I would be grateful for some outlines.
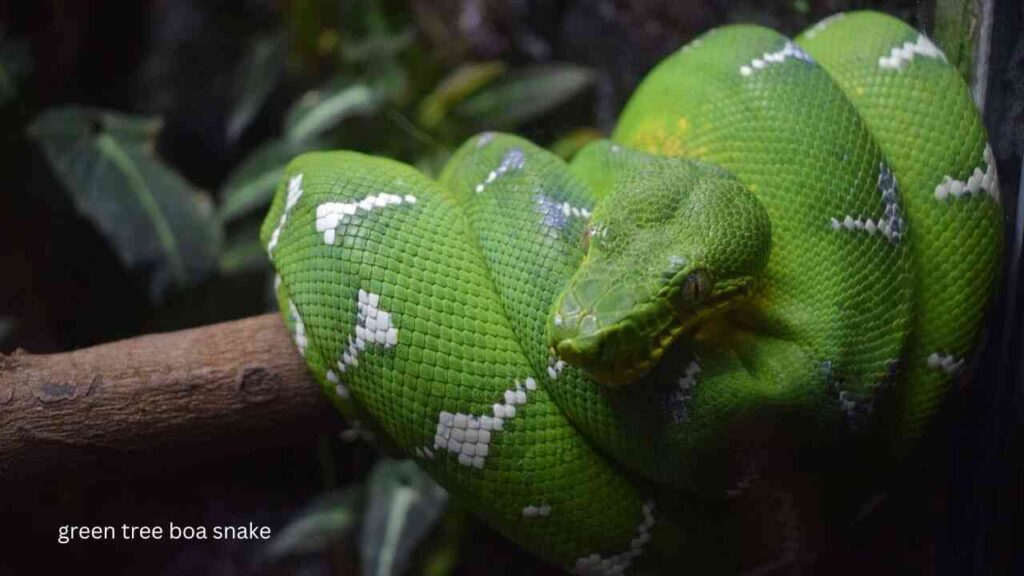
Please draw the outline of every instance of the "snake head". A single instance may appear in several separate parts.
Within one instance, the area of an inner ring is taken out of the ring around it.
[[[679,335],[693,332],[702,322],[737,303],[752,292],[769,256],[771,232],[768,216],[757,199],[737,179],[718,168],[690,160],[656,156],[600,142],[582,150],[571,168],[592,186],[601,199],[582,239],[586,253],[580,267],[557,300],[548,319],[548,341],[559,357],[586,370],[599,383],[611,386],[629,384],[649,372]]]

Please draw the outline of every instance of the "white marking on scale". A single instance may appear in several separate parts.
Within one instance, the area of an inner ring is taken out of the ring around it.
[[[350,397],[350,393],[345,384],[341,381],[339,375],[329,368],[326,373],[326,379],[330,382],[335,385],[335,390],[336,394],[339,398],[346,399]]]
[[[302,184],[303,174],[300,173],[292,177],[289,181],[286,199],[285,209],[282,213],[278,223],[273,232],[267,246],[267,250],[268,256],[272,256],[273,251],[279,241],[279,237],[287,220],[289,214],[297,203],[303,193]]]
[[[357,306],[357,321],[355,329],[355,336],[349,335],[347,346],[337,364],[338,369],[344,374],[350,367],[358,366],[358,355],[370,344],[382,345],[386,348],[394,347],[398,341],[398,331],[393,324],[391,314],[379,308],[380,296],[360,289],[358,293]]]
[[[877,219],[857,217],[848,214],[841,220],[834,217],[829,220],[832,230],[862,231],[872,235],[878,233],[890,241],[897,244],[901,241],[904,230],[904,225],[896,181],[892,171],[883,163],[879,163],[879,173],[876,188],[881,197],[883,208],[883,215]]]
[[[571,216],[578,217],[589,218],[591,214],[587,209],[583,208],[579,208],[571,206],[568,202],[564,202],[561,207],[562,213],[567,217]]]
[[[557,359],[553,357],[549,357],[548,362],[547,372],[549,376],[552,380],[556,379],[563,369],[565,368],[566,364],[564,361]]]
[[[551,506],[547,504],[543,504],[539,505],[529,505],[523,508],[522,515],[527,518],[545,517],[550,515],[551,511]]]
[[[480,134],[476,141],[476,147],[481,148],[486,145],[493,140],[495,136],[495,132],[485,132]]]
[[[949,375],[956,375],[963,367],[965,361],[961,358],[959,359],[952,355],[946,355],[935,352],[928,356],[926,360],[929,367],[943,370]]]
[[[568,201],[560,201],[542,193],[534,196],[538,211],[543,217],[543,224],[550,227],[557,228],[564,228],[570,217],[589,219],[591,215],[590,209],[573,206]]]
[[[653,502],[649,501],[642,506],[643,519],[637,527],[635,533],[629,544],[629,549],[625,552],[605,558],[596,553],[577,559],[574,568],[574,572],[582,576],[623,576],[636,558],[642,554],[645,546],[651,537],[650,532],[655,523]]]
[[[288,302],[291,316],[294,326],[294,340],[301,356],[305,357],[305,354],[308,343],[304,323],[295,304],[290,299]]]
[[[998,202],[998,180],[995,161],[990,145],[986,144],[982,160],[986,167],[983,173],[980,167],[976,167],[966,181],[961,181],[948,176],[944,176],[942,182],[936,186],[934,193],[935,198],[940,201],[947,201],[950,196],[957,198],[976,195],[983,192],[988,193],[991,198]]]
[[[521,169],[525,164],[525,156],[522,150],[518,148],[510,148],[503,156],[500,165],[494,170],[490,171],[485,181],[476,185],[475,192],[479,193],[483,192],[485,188],[499,177],[511,171],[515,171]]]
[[[421,447],[416,447],[414,451],[415,454],[422,459],[433,460],[435,459],[435,454],[431,448],[427,446]]]
[[[893,48],[887,56],[880,57],[877,64],[880,68],[900,71],[917,56],[935,59],[940,59],[945,62],[947,58],[942,51],[923,34],[919,34],[915,41],[909,41]]]
[[[492,415],[474,415],[444,411],[439,414],[433,446],[434,450],[445,450],[458,456],[458,462],[463,465],[482,469],[489,454],[492,432],[503,430],[505,421],[516,416],[516,406],[523,406],[527,401],[527,392],[536,390],[536,382],[531,376],[522,381],[516,380],[513,388],[504,392],[502,402],[492,405]]]
[[[383,193],[368,196],[356,202],[324,202],[317,207],[316,224],[316,230],[323,233],[325,244],[333,245],[337,227],[346,220],[356,215],[358,211],[370,211],[374,209],[403,204],[415,204],[417,200],[415,196],[409,195],[402,196],[388,193]]]
[[[784,45],[780,50],[763,54],[760,58],[755,58],[748,64],[740,66],[740,72],[744,77],[751,76],[755,71],[763,69],[774,63],[782,63],[788,58],[810,63],[814,62],[812,57],[791,41],[786,41]]]

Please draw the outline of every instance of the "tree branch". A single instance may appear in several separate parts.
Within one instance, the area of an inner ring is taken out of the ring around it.
[[[267,315],[166,334],[149,335],[71,352],[38,356],[18,350],[12,356],[0,355],[0,480],[21,480],[85,466],[117,470],[160,467],[168,463],[203,460],[338,429],[339,420],[306,370],[278,314]]]

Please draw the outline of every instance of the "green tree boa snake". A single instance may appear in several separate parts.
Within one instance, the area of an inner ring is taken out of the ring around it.
[[[278,305],[312,373],[341,411],[407,455],[495,528],[542,558],[585,575],[654,572],[702,541],[700,514],[671,505],[675,493],[723,497],[742,488],[744,456],[771,448],[779,437],[827,445],[836,436],[873,433],[896,446],[918,438],[969,355],[998,274],[1002,216],[993,161],[983,125],[960,76],[930,39],[887,15],[864,12],[835,15],[791,40],[760,26],[733,25],[709,31],[659,64],[634,92],[610,141],[589,144],[569,164],[518,136],[484,133],[463,144],[436,181],[397,161],[345,151],[302,154],[290,164],[260,234],[276,270]]]

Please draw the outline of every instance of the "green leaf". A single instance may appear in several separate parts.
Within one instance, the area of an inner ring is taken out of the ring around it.
[[[363,493],[362,486],[357,485],[334,490],[319,497],[311,503],[294,519],[277,532],[260,552],[260,560],[271,562],[294,556],[323,552],[347,537],[358,522]]]
[[[585,68],[569,64],[546,64],[519,69],[505,75],[502,79],[472,95],[452,109],[452,114],[476,128],[508,129],[541,116],[578,95],[593,82],[593,75]]]
[[[222,273],[227,275],[239,273],[266,270],[269,266],[269,260],[265,251],[259,240],[259,230],[263,219],[261,214],[255,214],[243,220],[239,224],[228,228],[223,250],[220,256],[220,268]]]
[[[242,62],[237,71],[235,100],[234,108],[228,120],[226,134],[229,141],[233,142],[237,140],[255,117],[282,76],[286,62],[288,50],[287,36],[280,33],[259,38],[254,42],[247,56]]]
[[[360,63],[384,60],[393,58],[397,56],[414,42],[416,37],[415,30],[410,27],[396,33],[373,35],[364,39],[350,40],[344,43],[342,53],[342,59],[349,63]]]
[[[78,211],[95,224],[128,268],[150,270],[150,295],[159,299],[169,286],[186,287],[200,282],[217,269],[222,232],[209,197],[195,188],[154,153],[155,138],[160,128],[160,119],[129,116],[101,110],[70,106],[46,111],[29,126],[28,133],[40,145],[53,169],[69,193]]]
[[[372,113],[376,108],[379,100],[376,93],[366,84],[361,82],[353,84],[346,83],[337,87],[328,87],[307,92],[287,114],[285,131],[287,140],[295,143],[311,140],[336,126],[348,117],[359,114],[366,115]]]
[[[378,104],[371,111],[375,111],[385,104],[395,104],[400,102],[409,90],[409,71],[395,60],[379,62],[368,75],[368,83]]]
[[[426,97],[420,104],[418,112],[418,123],[425,128],[433,128],[441,124],[450,108],[458,103],[505,73],[507,68],[503,62],[497,61],[484,62],[463,64],[453,71],[437,85],[433,92]]]
[[[562,136],[549,146],[549,150],[554,154],[567,161],[571,159],[576,153],[589,143],[601,139],[605,137],[603,133],[595,128],[591,127],[581,127],[573,130]]]
[[[451,150],[440,148],[419,155],[414,162],[414,166],[422,173],[432,178],[438,178],[451,157]]]
[[[229,237],[226,248],[222,254],[220,262],[221,271],[225,274],[236,274],[246,272],[258,271],[268,269],[269,263],[266,252],[257,239],[244,239]]]
[[[369,492],[359,544],[363,576],[379,576],[400,575],[407,569],[413,552],[442,516],[447,504],[447,493],[423,472],[411,461],[381,460],[376,464],[368,479]]]
[[[281,140],[272,140],[259,147],[245,159],[230,173],[220,191],[219,217],[225,223],[236,219],[259,209],[268,206],[277,187],[284,175],[287,164],[296,156],[306,151],[327,148],[326,144],[320,141],[296,142]]]

